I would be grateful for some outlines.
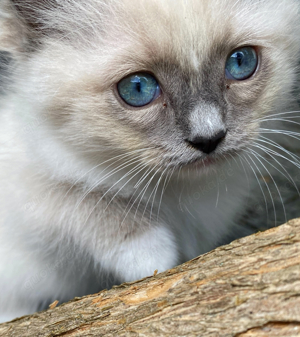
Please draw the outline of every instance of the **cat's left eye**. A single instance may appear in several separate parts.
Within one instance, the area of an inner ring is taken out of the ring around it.
[[[118,92],[121,98],[129,105],[135,107],[141,107],[149,104],[155,100],[161,94],[161,90],[157,80],[156,80],[154,76],[148,73],[137,73],[128,76],[124,78],[119,82],[117,86]]]
[[[225,72],[226,78],[229,79],[239,81],[245,80],[251,77],[255,72],[258,66],[258,56],[255,48],[251,47],[242,47],[235,50],[231,54],[227,59],[226,63]]]

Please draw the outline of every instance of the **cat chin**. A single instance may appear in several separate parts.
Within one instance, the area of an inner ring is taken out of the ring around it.
[[[224,163],[229,162],[233,159],[228,155],[217,156],[213,156],[207,155],[209,156],[198,158],[199,159],[194,159],[190,161],[182,163],[181,164],[180,166],[182,171],[196,172],[200,174],[204,174],[213,170],[217,170]]]
[[[191,165],[197,169],[206,168],[212,165],[220,164],[218,163],[223,160],[225,159],[223,158],[216,158],[207,156],[199,161],[196,162]]]

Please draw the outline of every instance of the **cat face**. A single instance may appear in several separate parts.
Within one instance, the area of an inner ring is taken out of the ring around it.
[[[147,165],[157,165],[161,169],[168,167],[202,167],[237,153],[250,146],[251,142],[258,136],[259,118],[281,109],[289,98],[289,93],[295,79],[295,68],[299,50],[299,5],[297,1],[284,0],[275,6],[274,1],[238,1],[234,0],[200,1],[141,0],[137,3],[130,1],[105,1],[89,0],[84,5],[79,1],[74,0],[59,4],[46,2],[24,1],[28,6],[18,8],[23,19],[27,41],[19,85],[29,113],[47,115],[42,136],[55,135],[60,143],[76,152],[79,157],[85,160],[136,151]]]

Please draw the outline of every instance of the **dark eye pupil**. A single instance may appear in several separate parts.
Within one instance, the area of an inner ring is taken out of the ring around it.
[[[136,84],[136,89],[140,94],[141,90],[141,84],[142,83],[138,82]]]
[[[238,65],[238,66],[242,66],[244,58],[244,54],[240,52],[238,53],[237,53],[236,57]]]

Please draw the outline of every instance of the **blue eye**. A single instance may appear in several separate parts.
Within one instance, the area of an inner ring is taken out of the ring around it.
[[[240,81],[247,79],[253,75],[257,68],[258,64],[258,55],[253,47],[244,47],[234,51],[228,58],[226,64],[225,70],[226,78]]]
[[[120,96],[128,105],[136,107],[141,107],[146,105],[150,103],[156,99],[160,94],[160,87],[156,79],[151,75],[147,73],[139,73],[131,75],[126,77],[119,82],[117,86],[118,92]]]

